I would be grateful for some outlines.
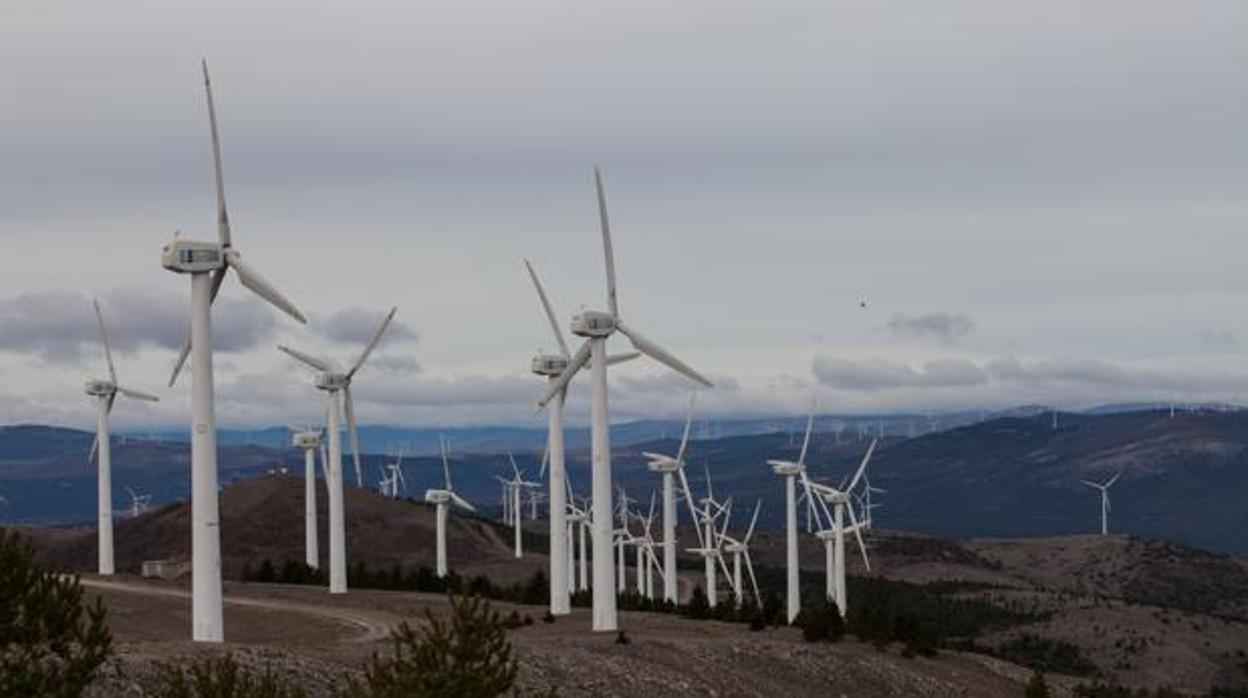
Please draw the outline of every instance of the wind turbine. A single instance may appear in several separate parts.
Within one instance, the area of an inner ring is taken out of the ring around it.
[[[445,480],[445,489],[428,489],[425,493],[425,501],[435,505],[436,519],[436,569],[438,577],[444,577],[448,574],[447,561],[446,530],[447,524],[447,511],[448,503],[452,503],[468,511],[475,512],[475,508],[469,503],[453,492],[447,449],[445,441],[440,440],[440,448]]]
[[[570,597],[561,591],[573,587],[567,582],[571,571],[567,562],[571,555],[567,521],[566,472],[563,421],[563,411],[567,390],[567,383],[546,404],[548,420],[548,437],[544,465],[549,463],[550,549],[550,610],[553,616],[571,613]],[[525,266],[533,283],[559,349],[557,354],[540,353],[531,359],[531,372],[546,379],[552,385],[567,368],[571,356],[551,303],[531,263],[526,259]],[[608,365],[635,358],[638,354],[630,353],[608,358]],[[504,514],[508,505],[504,501]]]
[[[131,518],[136,518],[146,512],[149,507],[151,499],[151,495],[138,495],[131,487],[125,487],[131,498]]]
[[[617,486],[618,497],[615,503],[618,526],[613,532],[617,554],[616,570],[617,576],[617,589],[622,594],[626,589],[626,555],[625,550],[626,546],[635,542],[629,530],[628,523],[630,505],[637,500],[628,497],[626,492],[622,486]],[[640,566],[637,571],[640,573]]]
[[[694,509],[684,468],[696,396],[695,391],[691,396],[680,446],[676,456],[672,457],[657,453],[643,452],[649,470],[662,473],[663,555],[663,568],[664,600],[673,603],[678,601],[676,558],[677,548],[676,532],[677,514],[675,487],[675,478],[678,473],[681,480],[681,486],[686,495],[691,514]],[[696,530],[700,530],[695,517],[694,522]]]
[[[761,504],[761,499],[756,504],[750,524],[744,536],[739,540],[726,535],[722,536],[726,542],[724,548],[725,552],[731,553],[733,557],[733,589],[737,605],[740,606],[744,600],[744,593],[742,573],[742,561],[744,560],[746,569],[749,575],[756,603],[761,607],[761,599],[749,552],[749,542],[752,536],[760,512]]]
[[[811,481],[803,470],[801,474],[802,481],[810,496],[818,501],[829,523],[829,527],[825,529],[822,518],[816,517],[819,523],[819,530],[816,535],[825,543],[825,591],[837,605],[842,617],[847,612],[845,570],[844,537],[847,532],[854,532],[866,569],[870,571],[870,564],[861,534],[862,527],[850,505],[850,495],[862,477],[878,442],[873,438],[857,470],[846,487],[836,488]],[[847,512],[852,525],[846,528],[844,518]],[[827,504],[833,504],[832,512],[828,511]]]
[[[1111,510],[1110,502],[1108,496],[1108,490],[1118,479],[1122,473],[1121,471],[1102,484],[1096,483],[1084,480],[1080,482],[1101,492],[1102,525],[1101,532],[1102,536],[1108,535],[1108,515]]]
[[[800,611],[800,588],[798,548],[796,477],[800,476],[805,480],[805,459],[808,451],[816,407],[816,403],[813,397],[801,450],[797,461],[771,460],[767,461],[775,474],[784,478],[786,498],[786,567],[787,571],[786,588],[787,621],[792,624]],[[804,495],[807,501],[808,521],[809,527],[809,513],[814,505],[808,489],[804,488]]]
[[[402,456],[402,452],[398,452],[396,463],[388,464],[386,467],[389,472],[388,480],[390,489],[388,496],[393,499],[398,499],[400,492],[406,493],[406,482],[401,468]]]
[[[325,422],[329,454],[327,481],[329,512],[329,571],[330,593],[338,594],[347,592],[344,501],[342,470],[342,454],[339,415],[340,396],[345,412],[348,434],[353,456],[358,485],[362,487],[362,472],[360,466],[359,447],[353,401],[350,387],[353,378],[378,344],[397,311],[396,307],[391,309],[376,331],[370,342],[350,369],[344,372],[332,361],[319,358],[284,345],[277,345],[278,349],[316,371],[314,386],[328,395]]]
[[[692,510],[691,515],[696,527],[706,529],[699,534],[700,546],[687,551],[700,555],[703,559],[708,603],[713,607],[718,604],[718,589],[716,563],[722,568],[726,578],[730,576],[723,560],[722,549],[726,530],[731,517],[732,498],[728,498],[725,503],[720,503],[714,498],[709,469],[705,469],[707,495],[700,500],[701,508]],[[717,521],[722,516],[724,520],[722,532],[716,529]],[[691,496],[686,488],[686,496]]]
[[[612,482],[608,408],[606,340],[617,330],[625,335],[637,350],[707,387],[711,387],[711,382],[667,351],[624,323],[620,316],[617,299],[614,263],[606,201],[600,173],[595,167],[594,178],[598,202],[606,271],[608,312],[585,310],[572,318],[572,333],[587,338],[560,375],[553,380],[539,404],[545,406],[562,393],[575,374],[588,362],[591,370],[592,470],[592,497],[594,537],[593,631],[616,631],[618,626],[613,560],[610,551],[612,539]]]
[[[108,369],[108,379],[94,379],[87,381],[85,392],[96,399],[98,407],[97,420],[97,432],[88,459],[88,463],[98,456],[97,472],[98,488],[98,574],[105,576],[114,574],[113,502],[111,469],[110,420],[111,411],[118,394],[146,401],[158,401],[156,396],[119,385],[104,322],[98,301],[94,301],[94,307],[100,332],[102,346]]]
[[[506,510],[507,523],[513,527],[514,533],[514,556],[518,559],[522,557],[522,516],[523,512],[522,503],[522,490],[540,488],[542,484],[525,480],[512,454],[508,453],[508,458],[513,471],[513,480],[498,479],[504,486],[504,495],[507,503]]]
[[[304,474],[305,520],[305,563],[312,569],[319,569],[319,557],[316,488],[316,453],[320,450],[323,454],[321,432],[316,430],[307,429],[298,431],[292,430],[292,441],[294,446],[303,450],[305,463]]]
[[[198,241],[177,237],[163,248],[161,262],[165,269],[191,276],[191,311],[190,336],[175,364],[170,380],[171,387],[189,355],[192,364],[192,438],[191,442],[192,498],[192,630],[194,641],[219,642],[224,640],[219,522],[215,405],[213,380],[211,306],[225,279],[227,270],[233,269],[244,286],[300,322],[307,322],[301,312],[251,266],[244,263],[232,240],[224,193],[220,148],[210,82],[205,61],[203,68],[213,145],[218,212],[218,241]]]

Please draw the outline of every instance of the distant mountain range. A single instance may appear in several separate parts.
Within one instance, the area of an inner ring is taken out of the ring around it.
[[[978,413],[961,425],[928,433],[903,426],[921,418],[822,417],[807,460],[812,477],[835,483],[853,469],[883,421],[885,435],[869,470],[872,485],[885,489],[875,519],[878,526],[950,536],[1035,536],[1093,532],[1099,528],[1099,496],[1080,479],[1104,480],[1122,469],[1123,477],[1111,490],[1111,530],[1174,540],[1190,545],[1248,557],[1248,412],[1209,407],[1171,411],[1167,404],[1160,409],[1120,409],[1058,414],[1055,430],[1052,410],[1037,406],[978,421]],[[95,470],[86,463],[92,433],[44,426],[0,426],[0,522],[54,523],[91,521],[95,511]],[[690,480],[700,493],[704,466],[713,473],[716,492],[734,495],[739,513],[763,500],[762,526],[778,526],[782,515],[781,482],[765,465],[766,458],[796,458],[804,419],[724,421],[695,429],[689,457]],[[501,497],[494,475],[510,474],[503,451],[512,450],[529,477],[537,476],[545,434],[539,430],[481,428],[445,431],[452,440],[456,490],[489,510]],[[132,437],[114,440],[115,507],[120,513],[129,506],[126,485],[161,502],[186,498],[189,490],[189,450],[184,442]],[[676,452],[681,424],[656,421],[613,425],[614,473],[631,496],[646,501],[659,480],[645,468],[640,451]],[[223,484],[282,469],[301,471],[303,456],[288,445],[289,431],[266,430],[274,441],[269,446],[223,438],[219,458]],[[441,464],[434,456],[405,456],[403,463],[410,494],[419,498],[425,488],[441,484]],[[569,449],[569,477],[578,492],[587,493],[589,482],[587,443],[583,430],[574,430]],[[366,486],[378,481],[383,447],[362,458]],[[384,444],[385,426],[362,429]],[[422,434],[436,443],[437,430],[401,430],[406,434]],[[355,479],[347,456],[348,483]],[[827,430],[839,421],[842,433]]]

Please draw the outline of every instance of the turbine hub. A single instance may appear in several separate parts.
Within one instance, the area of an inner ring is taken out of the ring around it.
[[[771,462],[773,472],[778,475],[785,476],[795,476],[800,474],[803,470],[803,466],[797,463],[789,462]]]
[[[162,248],[161,263],[164,268],[177,273],[207,273],[225,267],[225,257],[222,245],[216,242],[200,241],[178,238]]]
[[[604,338],[609,336],[616,330],[616,318],[608,312],[594,311],[583,311],[573,317],[571,327],[573,333],[579,336],[591,338]]]
[[[561,375],[567,367],[569,362],[567,357],[555,354],[542,354],[534,357],[531,362],[531,368],[532,372],[538,375],[549,377]]]

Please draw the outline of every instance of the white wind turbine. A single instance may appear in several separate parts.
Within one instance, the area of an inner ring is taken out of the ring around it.
[[[344,502],[341,437],[339,425],[339,411],[340,399],[345,410],[346,424],[354,461],[358,485],[362,486],[359,447],[351,386],[353,378],[377,345],[397,312],[397,307],[391,309],[360,356],[350,369],[344,372],[332,361],[319,358],[284,345],[278,345],[278,349],[317,371],[314,380],[315,387],[327,393],[325,424],[329,453],[327,475],[329,515],[329,571],[330,593],[347,593]]]
[[[742,572],[742,561],[744,560],[746,570],[749,576],[756,603],[761,607],[761,597],[758,587],[749,552],[749,542],[752,536],[760,512],[761,504],[761,499],[756,505],[750,524],[744,536],[739,540],[726,534],[722,536],[725,542],[724,551],[733,554],[733,571],[732,582],[736,602],[739,607],[744,602],[744,592]]]
[[[403,454],[399,452],[395,463],[387,464],[386,468],[389,474],[385,479],[389,484],[388,496],[393,499],[397,499],[401,492],[406,494],[406,483],[401,466]]]
[[[475,508],[469,503],[454,493],[451,480],[448,453],[445,441],[440,441],[440,446],[445,482],[445,489],[428,489],[425,493],[425,501],[435,505],[436,521],[436,569],[438,577],[444,577],[448,574],[447,559],[446,530],[447,526],[448,504],[452,503],[468,511],[475,512]]]
[[[785,479],[786,507],[785,523],[786,535],[786,605],[788,622],[792,624],[800,610],[800,588],[798,547],[796,477],[805,478],[805,459],[808,451],[816,408],[813,398],[807,422],[806,429],[798,461],[771,460],[767,461],[773,472]],[[809,489],[804,488],[804,496],[807,502],[808,524],[809,530],[810,514],[814,506]]]
[[[320,451],[324,460],[321,431],[306,429],[292,432],[292,441],[294,446],[303,450],[305,463],[304,474],[305,520],[305,564],[312,569],[319,569],[319,556],[316,487],[316,453]]]
[[[572,573],[567,562],[570,557],[567,517],[565,449],[564,444],[563,411],[567,390],[567,384],[547,402],[548,436],[543,468],[549,463],[550,541],[550,610],[553,616],[570,613],[570,596],[557,591],[575,586],[568,583],[568,577]],[[549,383],[554,383],[567,367],[571,356],[551,303],[531,263],[525,259],[525,266],[533,283],[559,349],[557,354],[540,353],[531,359],[531,371],[536,375],[546,377]],[[636,358],[637,352],[607,358],[609,365]],[[504,501],[504,520],[509,505]]]
[[[131,487],[125,487],[126,490],[131,497],[130,518],[137,518],[148,510],[152,496],[150,495],[138,495]]]
[[[678,600],[676,560],[677,546],[676,534],[677,514],[675,487],[675,477],[679,475],[691,514],[695,510],[684,468],[696,396],[695,391],[691,396],[682,438],[676,456],[672,457],[657,453],[643,452],[643,457],[647,459],[647,467],[652,471],[662,473],[662,484],[663,568],[664,600],[675,604]],[[700,530],[697,519],[694,518],[695,530]]]
[[[599,171],[595,167],[594,178],[598,202],[606,268],[608,312],[586,310],[572,318],[572,332],[587,339],[569,360],[567,369],[551,382],[548,391],[538,403],[545,406],[562,393],[575,374],[588,362],[591,370],[592,472],[592,497],[594,537],[593,631],[615,631],[618,626],[613,560],[610,551],[612,539],[612,481],[607,392],[607,364],[606,341],[616,330],[625,335],[635,349],[710,388],[711,382],[667,351],[624,323],[620,316],[617,300],[614,263],[605,195]]]
[[[847,602],[845,572],[844,537],[849,531],[855,535],[866,569],[870,571],[870,564],[861,534],[862,526],[856,516],[850,501],[850,495],[862,477],[877,444],[877,440],[873,439],[857,470],[849,482],[848,487],[836,488],[811,481],[803,470],[801,474],[803,484],[810,496],[818,501],[829,524],[828,528],[824,528],[824,518],[818,517],[819,529],[816,536],[825,542],[825,592],[837,605],[842,617],[847,612]],[[844,519],[847,512],[851,525],[846,527]],[[827,504],[833,504],[832,512],[828,510]]]
[[[1108,535],[1108,516],[1111,509],[1108,493],[1109,488],[1118,480],[1122,473],[1120,471],[1104,483],[1100,484],[1084,480],[1081,483],[1100,491],[1101,497],[1101,517],[1102,521],[1101,534],[1103,536]]]
[[[715,607],[718,603],[717,565],[722,568],[726,578],[731,578],[722,557],[724,535],[731,517],[732,500],[730,496],[723,504],[714,498],[709,469],[705,469],[707,495],[700,500],[701,508],[692,510],[690,516],[699,532],[699,548],[686,549],[703,557],[707,599],[711,607]],[[723,516],[723,531],[717,529],[717,520]],[[687,488],[686,495],[692,499]]]
[[[118,394],[146,401],[158,401],[157,397],[144,392],[119,386],[107,333],[98,301],[94,301],[94,307],[109,375],[107,379],[93,379],[86,382],[86,393],[96,399],[98,407],[97,418],[97,431],[87,463],[98,457],[97,471],[98,487],[98,575],[114,575],[113,503],[111,470],[110,417],[112,408]]]
[[[218,241],[197,241],[177,237],[163,248],[161,262],[164,269],[191,275],[191,308],[190,337],[175,364],[170,381],[171,387],[189,355],[191,363],[192,383],[192,439],[191,443],[192,497],[192,631],[194,641],[220,642],[224,640],[219,522],[215,405],[213,380],[211,306],[224,282],[227,271],[233,269],[244,286],[300,322],[307,322],[302,313],[254,269],[242,261],[240,253],[233,246],[224,193],[220,148],[211,89],[205,62],[203,68],[214,154],[218,218]]]
[[[626,589],[626,554],[625,550],[627,545],[634,543],[634,539],[629,530],[628,522],[631,504],[637,500],[628,497],[626,492],[622,486],[618,486],[615,504],[617,523],[617,527],[613,532],[617,556],[616,564],[617,582],[617,591],[622,594]]]
[[[588,558],[587,554],[589,530],[591,525],[591,515],[588,509],[588,504],[585,500],[581,500],[581,506],[577,505],[569,482],[567,502],[568,512],[566,517],[568,529],[567,537],[569,542],[568,558],[568,566],[569,570],[579,571],[579,575],[570,573],[569,580],[569,592],[589,590],[588,565]],[[579,545],[573,545],[575,531],[579,531]]]
[[[523,491],[541,488],[541,483],[525,480],[522,472],[519,468],[512,454],[508,453],[508,459],[513,471],[513,478],[509,480],[497,478],[504,486],[504,495],[506,504],[505,515],[508,525],[513,526],[514,536],[514,555],[517,559],[521,558],[523,553],[522,542],[522,521],[523,517],[522,496]]]
[[[655,516],[655,508],[656,500],[655,493],[652,492],[649,511],[646,517],[635,515],[642,528],[642,534],[634,539],[634,543],[637,547],[638,583],[639,593],[646,598],[654,599],[653,570],[658,569],[661,579],[666,580],[665,575],[654,552],[655,543],[652,533],[652,529]],[[642,571],[644,566],[644,576]]]

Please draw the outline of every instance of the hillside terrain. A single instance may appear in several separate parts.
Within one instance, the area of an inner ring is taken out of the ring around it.
[[[961,648],[975,667],[993,666],[990,675],[1028,676],[1015,663],[1073,676],[1069,681],[1101,679],[1138,687],[1169,685],[1195,691],[1248,683],[1248,564],[1227,556],[1134,536],[1075,536],[1021,539],[949,539],[875,529],[866,536],[872,566],[869,572],[851,543],[849,560],[851,609],[883,594],[933,628],[946,650]],[[882,672],[943,685],[925,672],[953,670],[950,664],[909,663],[844,646],[827,652],[801,644],[790,630],[749,633],[742,624],[694,622],[646,614],[630,614],[630,634],[645,631],[646,647],[612,651],[608,641],[596,644],[552,633],[521,631],[543,639],[534,646],[534,675],[594,688],[593,680],[560,660],[564,655],[610,663],[619,676],[678,672],[664,652],[698,653],[710,667],[743,658],[808,663],[810,672],[829,670],[829,662],[844,661],[857,667],[846,680],[880,688],[856,672]],[[226,577],[239,580],[268,561],[276,566],[303,559],[302,484],[299,478],[272,474],[225,487],[220,501]],[[432,566],[434,536],[432,509],[418,502],[387,499],[371,491],[347,487],[348,552],[351,563],[378,570]],[[490,520],[455,514],[449,519],[451,569],[467,578],[482,574],[497,584],[525,583],[547,567],[545,521],[525,521],[526,554],[520,561],[513,558],[511,531]],[[185,504],[172,504],[121,524],[117,530],[118,569],[133,574],[143,559],[189,559],[188,509]],[[90,529],[28,528],[43,561],[84,572],[94,569],[94,531]],[[763,594],[783,595],[783,537],[772,531],[759,531],[751,547]],[[804,598],[818,598],[823,588],[823,549],[811,536],[802,535]],[[683,555],[680,587],[683,599],[703,581],[699,560]],[[400,608],[426,596],[392,592],[387,603]],[[339,602],[314,585],[298,590],[335,607]],[[244,584],[234,588],[269,597],[271,585]],[[799,696],[810,677],[802,669],[789,688]],[[521,606],[518,611],[538,618],[544,606]],[[280,646],[269,630],[256,637]],[[692,529],[681,528],[681,540],[694,540]],[[352,591],[372,599],[379,591]],[[732,666],[723,666],[723,676],[734,676]],[[715,685],[693,682],[690,689]],[[167,588],[184,588],[185,579]]]
[[[1170,540],[1195,547],[1248,557],[1248,506],[1248,411],[1177,412],[1158,410],[1059,415],[1055,430],[1050,412],[1018,409],[1017,414],[909,438],[886,433],[868,471],[873,485],[885,489],[874,517],[880,526],[952,537],[1006,537],[1071,535],[1099,531],[1099,494],[1079,482],[1084,479],[1102,481],[1121,471],[1123,475],[1111,491],[1111,531]],[[90,433],[43,427],[0,427],[0,492],[9,502],[0,506],[0,522],[51,523],[93,520],[95,509],[95,474],[85,461],[92,437]],[[691,482],[701,492],[703,468],[712,471],[717,489],[749,507],[757,499],[763,502],[760,525],[766,528],[780,525],[782,484],[764,463],[771,458],[797,458],[801,434],[778,432],[692,440],[688,461]],[[129,440],[118,445],[114,457],[115,508],[120,512],[130,503],[123,487],[130,486],[163,502],[187,497],[190,457],[185,444]],[[493,476],[511,474],[505,453],[452,453],[457,491],[490,514],[497,511],[500,493]],[[857,465],[868,444],[850,428],[838,438],[835,432],[816,432],[807,458],[811,478],[836,484]],[[302,455],[293,449],[238,445],[222,447],[219,460],[224,484],[268,472],[302,471]],[[676,453],[676,429],[670,438],[632,443],[617,439],[613,463],[616,479],[636,498],[646,500],[659,481],[645,466],[642,451]],[[442,483],[440,460],[424,456],[403,459],[409,495]],[[568,455],[569,478],[578,493],[588,492],[590,454],[575,448]],[[514,454],[530,478],[538,473],[542,453],[538,449]],[[375,484],[384,455],[363,456],[365,481]]]

